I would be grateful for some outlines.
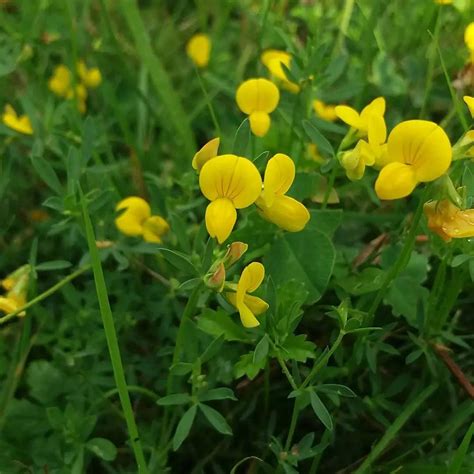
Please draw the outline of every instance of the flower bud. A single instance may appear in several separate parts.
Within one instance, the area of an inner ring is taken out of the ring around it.
[[[224,287],[226,275],[224,263],[220,262],[216,265],[218,266],[213,265],[213,266],[208,274],[204,279],[206,286],[220,293]]]
[[[241,242],[233,242],[228,246],[227,251],[225,255],[223,260],[223,264],[227,267],[231,266],[239,260],[245,253],[248,249],[248,244]]]

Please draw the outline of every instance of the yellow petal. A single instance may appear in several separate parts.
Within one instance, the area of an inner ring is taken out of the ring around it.
[[[359,141],[354,149],[348,151],[343,153],[341,157],[341,164],[343,168],[347,171],[356,169],[361,159],[360,149],[360,145],[361,139]]]
[[[211,237],[216,237],[219,243],[220,244],[224,242],[230,235],[237,219],[237,213],[235,207],[229,199],[225,198],[219,198],[212,201],[207,207],[205,217],[206,225],[208,232]]]
[[[160,238],[169,231],[169,224],[165,219],[160,216],[152,216],[145,221],[143,225],[143,236],[144,240],[148,242],[161,243],[162,239]]]
[[[202,168],[199,177],[200,188],[205,197],[212,201],[218,198],[227,198],[232,201],[235,208],[239,209],[247,207],[254,203],[261,193],[262,183],[261,176],[254,164],[248,159],[229,154],[219,156],[207,162]]]
[[[335,112],[338,118],[350,126],[354,128],[359,129],[361,124],[359,113],[351,107],[342,105],[342,106],[335,106]]]
[[[272,206],[266,206],[263,199],[259,199],[257,203],[260,213],[265,219],[275,224],[279,227],[290,232],[298,232],[303,230],[310,218],[309,212],[305,206],[294,198],[284,195],[277,195],[274,199]]]
[[[137,236],[142,235],[144,230],[143,228],[145,221],[151,216],[151,210],[149,205],[143,198],[133,196],[125,199],[119,202],[116,207],[116,211],[125,210],[120,216],[115,219],[115,223],[118,229],[124,234],[130,236]]]
[[[198,67],[202,68],[207,66],[209,61],[211,49],[211,42],[209,36],[205,34],[199,33],[193,36],[188,42],[186,46],[186,52],[188,56]]]
[[[259,262],[253,262],[245,267],[242,273],[237,286],[236,298],[237,308],[244,302],[244,298],[247,293],[251,293],[255,291],[261,284],[264,278],[265,273],[265,269],[263,265]]]
[[[2,311],[6,314],[12,313],[14,311],[20,307],[14,299],[0,296],[0,311]]]
[[[338,117],[334,105],[330,105],[326,104],[320,100],[314,100],[312,104],[314,109],[315,113],[323,119],[327,121],[335,121]]]
[[[279,91],[275,84],[266,79],[259,78],[257,79],[250,79],[242,83],[237,90],[236,95],[236,102],[241,111],[249,115],[255,112],[264,112],[268,114],[272,112],[277,107],[279,100]]]
[[[262,63],[264,64],[273,76],[282,81],[282,86],[286,88],[289,92],[295,93],[299,92],[300,88],[298,85],[292,82],[287,78],[286,71],[284,70],[282,65],[286,66],[289,70],[292,58],[289,53],[283,51],[270,49],[262,53],[261,58]]]
[[[397,161],[405,164],[412,165],[416,181],[425,182],[432,181],[436,179],[446,172],[451,163],[452,157],[452,148],[448,137],[442,128],[433,122],[421,120],[410,120],[398,124],[392,131],[388,139],[388,161],[393,162]]]
[[[20,133],[29,135],[33,134],[33,130],[29,119],[27,115],[18,116],[13,108],[8,103],[5,107],[4,112],[2,116],[2,121],[4,125]]]
[[[262,137],[266,135],[269,129],[271,121],[269,114],[262,112],[253,112],[249,117],[251,132],[252,130],[253,134],[259,137]]]
[[[468,96],[464,96],[463,99],[464,101],[467,105],[470,113],[472,118],[474,118],[474,97]]]
[[[292,159],[287,155],[280,153],[278,153],[269,160],[266,167],[264,177],[264,189],[262,195],[267,206],[271,206],[276,195],[283,195],[289,190],[295,178],[295,165]]]
[[[48,83],[49,89],[57,95],[62,97],[66,97],[71,86],[71,72],[67,67],[63,65],[58,65],[54,70],[53,75],[50,79]]]
[[[218,150],[220,143],[220,138],[218,137],[207,142],[194,156],[192,162],[192,167],[199,171],[206,162],[213,158],[217,156]]]
[[[253,314],[258,316],[259,315],[265,312],[269,307],[268,303],[262,299],[258,297],[251,295],[246,294],[244,297],[244,303],[250,310]]]
[[[373,115],[379,116],[383,116],[385,112],[386,104],[384,97],[379,97],[375,99],[365,107],[363,109],[360,115],[363,122],[368,125],[369,118]]]
[[[412,166],[403,163],[393,162],[385,166],[380,172],[375,184],[375,190],[379,198],[383,200],[390,200],[402,198],[408,196],[413,190],[417,184],[416,177]]]
[[[474,22],[472,22],[466,27],[465,31],[464,36],[465,43],[469,50],[474,51]]]
[[[380,145],[386,142],[387,134],[387,130],[385,122],[383,115],[374,114],[369,117],[368,126],[368,138],[369,144],[374,145]]]

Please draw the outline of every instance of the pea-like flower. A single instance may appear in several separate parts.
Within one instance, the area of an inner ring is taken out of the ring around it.
[[[97,87],[101,84],[102,80],[101,71],[97,68],[88,68],[83,60],[80,60],[77,64],[77,70],[79,78],[82,83],[86,87],[91,89]]]
[[[243,270],[236,288],[236,292],[226,292],[226,297],[231,304],[239,311],[241,321],[244,327],[249,328],[257,327],[260,324],[256,317],[266,311],[269,306],[265,301],[258,297],[249,294],[257,290],[263,281],[265,274],[265,268],[260,262],[252,262]]]
[[[336,121],[338,117],[336,113],[336,106],[334,105],[327,104],[320,100],[315,99],[312,103],[313,109],[318,116],[327,121],[332,121],[330,122]]]
[[[465,43],[470,52],[470,59],[471,63],[474,63],[474,22],[472,22],[466,27],[465,31],[464,36]]]
[[[384,118],[378,115],[373,115],[369,118],[368,137],[368,142],[362,139],[358,141],[356,147],[352,150],[345,152],[341,155],[341,165],[345,168],[347,176],[351,180],[358,180],[362,178],[365,172],[366,166],[374,166],[382,167],[386,164],[387,146],[385,142],[387,133]]]
[[[237,90],[236,95],[236,102],[241,111],[249,116],[251,130],[257,137],[263,137],[269,131],[271,120],[269,114],[275,110],[279,102],[280,95],[277,87],[271,81],[261,78],[256,79],[250,79],[242,83]]]
[[[275,224],[285,230],[292,232],[298,232],[302,230],[310,219],[310,214],[306,207],[301,203],[295,199],[285,194],[290,188],[295,178],[295,166],[293,160],[288,156],[279,152],[271,158],[267,164],[264,176],[264,188],[259,198],[256,203],[262,217]]]
[[[60,97],[66,98],[70,90],[72,81],[71,74],[70,70],[64,65],[58,65],[54,70],[51,78],[49,79],[48,84],[49,89],[55,94]]]
[[[452,150],[450,141],[443,129],[433,122],[421,120],[410,120],[398,124],[390,133],[387,144],[387,165],[382,168],[375,184],[376,193],[380,199],[389,200],[406,197],[412,192],[418,183],[433,181],[443,175],[448,169],[452,160]]]
[[[4,109],[4,112],[2,116],[2,121],[4,125],[11,129],[24,134],[28,135],[32,135],[33,131],[31,123],[27,115],[21,115],[19,116],[10,104],[7,104]]]
[[[0,296],[0,311],[2,311],[6,314],[13,312],[25,305],[26,303],[30,273],[30,265],[23,265],[0,282],[1,286],[6,290],[6,294],[4,296]],[[25,310],[17,315],[20,316],[25,316]]]
[[[116,227],[124,234],[128,236],[141,236],[145,241],[153,243],[162,243],[162,238],[169,230],[169,225],[165,219],[158,215],[152,215],[150,206],[143,198],[132,196],[124,199],[117,204],[116,211],[124,211],[115,220]]]
[[[246,208],[255,202],[260,194],[262,186],[261,176],[255,166],[249,159],[230,154],[225,154],[211,159],[202,167],[199,177],[200,188],[205,197],[211,202],[207,207],[205,216],[206,226],[210,237],[216,237],[219,243],[223,243],[230,235],[237,219],[237,209]]]
[[[272,49],[270,49],[263,52],[261,56],[261,60],[262,62],[272,75],[280,81],[282,86],[290,92],[294,93],[298,93],[300,89],[299,85],[289,80],[283,66],[283,64],[286,68],[290,69],[292,58],[290,54],[284,51]]]
[[[206,67],[208,65],[210,56],[211,48],[211,43],[210,39],[208,35],[202,33],[198,33],[191,37],[186,46],[186,52],[189,58],[194,62],[197,67],[202,68]]]
[[[468,96],[464,96],[463,99],[466,104],[467,105],[472,118],[474,118],[474,97]]]
[[[441,238],[447,242],[454,238],[463,238],[474,237],[474,209],[462,210],[448,200],[430,201],[424,204],[424,212],[428,220],[428,227],[434,232],[438,234]]]
[[[370,122],[370,118],[374,116],[383,119],[386,106],[384,97],[378,97],[365,107],[362,109],[361,114],[351,107],[343,105],[335,106],[335,112],[337,117],[350,126],[358,131],[359,136],[363,137],[368,135]]]
[[[192,162],[192,167],[199,172],[206,162],[218,155],[218,150],[220,143],[220,138],[217,137],[211,140],[204,145],[194,156]]]

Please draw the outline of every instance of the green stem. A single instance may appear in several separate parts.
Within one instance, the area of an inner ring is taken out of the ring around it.
[[[320,359],[318,363],[314,365],[307,377],[305,379],[300,387],[300,390],[306,387],[310,384],[314,377],[322,368],[326,366],[329,360],[339,346],[345,334],[345,332],[341,330],[333,344],[329,350],[325,355],[325,356]]]
[[[128,385],[127,388],[128,392],[133,392],[142,394],[150,398],[156,402],[160,397],[159,396],[159,395],[152,391],[143,387],[134,385]],[[118,388],[114,388],[104,393],[103,397],[105,398],[109,398],[113,396],[118,393],[119,393]]]
[[[290,449],[293,438],[295,432],[296,426],[298,420],[299,412],[298,402],[297,399],[295,399],[293,407],[292,415],[289,429],[285,445],[285,450],[287,451]]]
[[[90,269],[91,268],[90,264],[77,270],[71,274],[61,280],[55,285],[51,287],[47,290],[34,298],[27,303],[23,306],[17,309],[13,312],[8,314],[0,319],[0,325],[7,322],[22,312],[33,306],[53,294],[66,284]]]
[[[195,71],[198,78],[199,83],[205,97],[206,102],[217,136],[220,137],[222,136],[222,132],[219,124],[217,118],[216,114],[208,93],[201,75],[198,68],[195,65]]]
[[[337,168],[338,164],[334,163],[327,185],[323,199],[321,209],[326,209],[328,204],[329,199],[332,191],[334,187],[334,184],[337,172]]]
[[[127,426],[129,437],[135,457],[139,474],[148,474],[148,470],[145,459],[133,411],[125,377],[116,331],[107,291],[104,275],[98,249],[97,249],[93,227],[87,208],[85,197],[81,190],[81,203],[84,222],[93,271],[98,301],[114,375],[115,380]]]
[[[279,353],[277,355],[277,359],[281,367],[283,372],[288,380],[293,390],[298,390],[298,386],[295,382],[293,377],[289,371],[284,361],[281,357]]]
[[[342,45],[344,41],[344,38],[347,34],[348,29],[354,6],[356,0],[345,0],[344,8],[342,13],[341,20],[338,37],[336,41],[334,49],[333,54],[341,49]]]
[[[399,256],[397,260],[387,273],[381,287],[378,292],[368,312],[367,320],[369,324],[373,321],[374,316],[388,289],[391,283],[405,267],[408,262],[411,253],[416,239],[416,234],[423,212],[423,205],[426,199],[429,187],[427,185],[421,197],[411,225],[411,227]]]
[[[360,467],[355,472],[355,474],[361,474],[368,471],[367,470],[378,458],[408,420],[413,414],[434,391],[437,387],[437,385],[433,384],[426,388],[416,397],[408,403],[408,404],[387,430],[380,440],[376,443],[367,457]]]

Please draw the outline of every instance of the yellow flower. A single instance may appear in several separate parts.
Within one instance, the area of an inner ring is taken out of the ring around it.
[[[261,191],[262,183],[261,177],[255,165],[249,159],[230,154],[226,154],[211,159],[202,167],[199,177],[200,188],[205,197],[211,202],[207,207],[205,217],[207,230],[211,237],[216,237],[219,243],[223,242],[229,237],[235,224],[237,216],[236,209],[246,208],[256,201]]]
[[[303,230],[310,218],[309,212],[305,206],[295,199],[286,195],[295,178],[295,167],[294,163],[290,157],[282,153],[278,153],[269,160],[265,170],[264,181],[264,188],[259,198],[256,203],[262,216],[263,217],[283,229],[292,232],[297,232]]]
[[[71,86],[66,95],[66,99],[76,99],[78,109],[82,114],[85,113],[86,109],[87,91],[86,87],[82,84],[77,84],[74,90]]]
[[[367,136],[369,129],[369,119],[374,116],[379,118],[383,118],[385,111],[385,99],[382,97],[378,97],[365,107],[363,109],[360,114],[356,110],[351,107],[342,105],[335,107],[335,112],[338,118],[353,128],[357,130],[360,136]]]
[[[320,100],[315,100],[311,103],[316,114],[323,119],[327,121],[335,121],[338,117],[336,113],[336,106],[327,104]]]
[[[474,209],[462,210],[448,200],[431,201],[424,204],[424,212],[428,220],[428,227],[446,241],[448,242],[453,238],[461,238],[474,237]]]
[[[278,104],[280,96],[278,88],[270,81],[266,79],[261,78],[257,79],[251,79],[242,83],[237,90],[236,95],[236,102],[241,111],[249,116],[251,130],[256,136],[263,137],[269,130],[271,120],[269,114],[274,111]]]
[[[190,59],[195,63],[197,67],[203,68],[207,66],[209,61],[211,48],[211,42],[209,36],[205,34],[200,33],[194,35],[188,42],[186,46],[186,52]]]
[[[454,3],[453,2],[453,0],[435,0],[435,3],[442,5],[446,5]]]
[[[157,215],[151,215],[151,209],[149,205],[143,198],[132,196],[121,200],[116,207],[116,211],[123,210],[122,214],[115,219],[115,223],[118,229],[124,234],[128,236],[142,236],[145,241],[155,243],[161,243],[163,235],[169,231],[169,224],[161,217]]]
[[[474,158],[474,130],[468,130],[459,141],[453,148],[453,159],[461,159],[467,157]]]
[[[12,313],[26,304],[26,300],[20,297],[12,296],[5,297],[0,295],[0,311],[2,311],[6,314]],[[24,310],[23,312],[19,313],[18,316],[23,316],[26,314]]]
[[[70,91],[72,79],[70,70],[64,65],[59,65],[54,69],[52,77],[49,79],[48,84],[49,89],[58,96],[66,98]]]
[[[380,199],[388,200],[402,198],[409,195],[419,182],[430,182],[442,176],[449,168],[452,158],[452,151],[449,139],[443,129],[433,122],[421,120],[410,120],[398,124],[390,133],[387,144],[387,165],[382,168],[375,184],[376,193]]]
[[[4,109],[4,112],[2,116],[2,121],[4,125],[20,133],[31,135],[33,134],[33,131],[31,123],[27,115],[18,116],[16,112],[11,105],[7,104]]]
[[[260,262],[253,262],[245,267],[238,282],[236,292],[227,292],[226,297],[232,305],[238,309],[241,321],[244,327],[251,328],[258,326],[260,324],[255,316],[262,314],[268,309],[269,305],[262,299],[248,294],[257,290],[263,281],[265,273],[265,268]]]
[[[211,159],[217,156],[220,143],[220,138],[217,137],[211,140],[204,145],[194,156],[192,162],[192,167],[199,172],[205,163]]]
[[[467,95],[463,97],[464,102],[466,103],[470,112],[472,118],[474,118],[474,97],[468,96]]]
[[[95,88],[99,86],[102,81],[101,71],[97,68],[88,68],[83,60],[80,60],[77,64],[77,70],[79,78],[83,85],[88,88]]]
[[[465,31],[464,36],[465,43],[471,54],[471,56],[470,60],[474,63],[474,22],[472,22],[466,27]]]
[[[352,150],[343,153],[341,157],[341,165],[345,168],[347,176],[351,180],[358,180],[362,178],[365,172],[365,167],[374,165],[381,167],[386,164],[387,156],[387,145],[385,144],[387,132],[385,122],[382,116],[378,115],[373,115],[369,118],[368,135],[368,142],[362,139],[358,141],[356,147]]]
[[[289,69],[290,69],[292,58],[289,53],[278,50],[270,49],[263,52],[261,56],[261,60],[273,76],[280,80],[284,88],[293,93],[299,93],[300,87],[295,83],[290,81],[287,77],[286,72],[283,68],[282,65]]]
[[[24,265],[15,271],[7,276],[4,280],[1,281],[2,286],[7,290],[6,296],[0,296],[0,310],[8,314],[17,310],[26,304],[26,299],[30,274],[30,265]],[[17,316],[23,316],[26,314],[24,310]]]

